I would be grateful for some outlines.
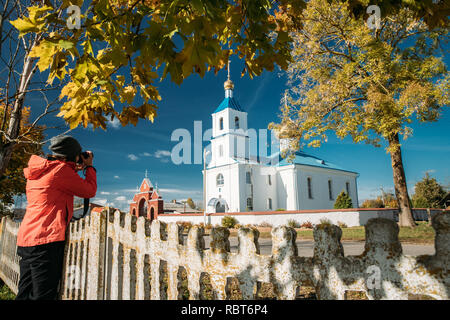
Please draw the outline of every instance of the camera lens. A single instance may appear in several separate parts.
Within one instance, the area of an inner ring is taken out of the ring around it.
[[[77,161],[78,164],[83,164],[83,160],[89,158],[89,153],[86,151],[85,151],[83,152],[79,155],[78,163]],[[92,156],[93,158],[93,154],[92,152]]]

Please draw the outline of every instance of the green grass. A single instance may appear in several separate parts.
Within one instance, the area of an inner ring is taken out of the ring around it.
[[[418,222],[418,226],[414,228],[406,227],[400,227],[399,238],[400,241],[403,242],[422,243],[431,244],[434,242],[435,233],[433,228],[429,226],[427,222]],[[362,227],[356,227],[342,228],[342,240],[365,241],[365,228],[361,226]],[[297,230],[297,239],[313,239],[313,230]]]
[[[418,222],[418,226],[416,228],[412,228],[404,227],[400,228],[399,239],[402,241],[406,242],[429,243],[434,243],[435,233],[434,229],[426,222]]]
[[[9,287],[0,280],[0,300],[13,300],[15,299],[15,295],[9,288]]]
[[[420,243],[425,244],[433,244],[435,235],[434,229],[426,222],[417,222],[418,226],[414,228],[404,227],[400,227],[399,238],[400,242]],[[362,225],[357,227],[341,228],[343,233],[341,240],[364,241],[365,239],[365,229]],[[313,229],[307,229],[297,228],[297,239],[304,240],[313,240]],[[260,232],[259,238],[271,238],[271,232],[266,228],[262,229],[258,228]],[[232,229],[230,236],[237,236],[237,231]]]

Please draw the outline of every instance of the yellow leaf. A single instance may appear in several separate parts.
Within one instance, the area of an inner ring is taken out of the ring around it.
[[[10,22],[19,32],[20,37],[30,32],[39,32],[43,30],[46,26],[45,16],[41,17],[43,13],[54,9],[49,6],[37,7],[39,6],[33,6],[28,8],[29,13],[29,17],[19,18],[15,20]]]
[[[9,22],[19,31],[19,34],[20,37],[30,32],[38,32],[40,31],[36,24],[33,23],[27,18],[22,19],[18,18],[18,19]]]
[[[38,18],[39,20],[43,20],[42,14],[47,12],[53,10],[53,7],[46,5],[41,7],[37,6],[33,6],[28,8],[29,13],[29,17],[30,21],[34,22],[38,22]]]
[[[121,96],[123,97],[128,104],[130,104],[133,102],[136,92],[136,88],[130,85],[124,88]]]
[[[40,72],[42,72],[49,68],[53,60],[53,56],[58,52],[58,48],[57,47],[54,43],[47,41],[43,40],[39,45],[33,47],[29,54],[30,57],[36,57],[40,59],[37,63],[38,69],[39,67]]]

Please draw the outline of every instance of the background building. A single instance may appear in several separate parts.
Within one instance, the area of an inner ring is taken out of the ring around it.
[[[130,205],[130,213],[136,216],[142,216],[146,217],[151,220],[157,219],[158,215],[162,214],[164,211],[163,200],[158,191],[157,188],[154,188],[151,182],[148,178],[147,173],[141,184]]]

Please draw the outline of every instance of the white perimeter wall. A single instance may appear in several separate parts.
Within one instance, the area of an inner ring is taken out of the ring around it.
[[[321,219],[328,219],[334,224],[338,224],[338,222],[343,222],[349,227],[365,225],[369,219],[381,217],[398,221],[396,211],[396,209],[384,210],[364,210],[358,211],[356,208],[355,211],[343,211],[321,212],[304,213],[272,212],[253,214],[225,214],[236,217],[238,223],[244,225],[249,224],[258,225],[262,223],[268,223],[274,227],[282,225],[287,225],[289,220],[294,220],[299,223],[310,222],[313,224],[319,224]],[[166,222],[190,222],[193,224],[203,223],[204,219],[203,215],[172,214],[168,215],[163,214],[158,216],[158,220]],[[225,215],[222,214],[206,215],[206,224],[221,225],[221,220]],[[413,215],[416,220],[427,220],[427,212],[423,209],[413,209]],[[433,215],[440,210],[432,210],[431,213]]]

